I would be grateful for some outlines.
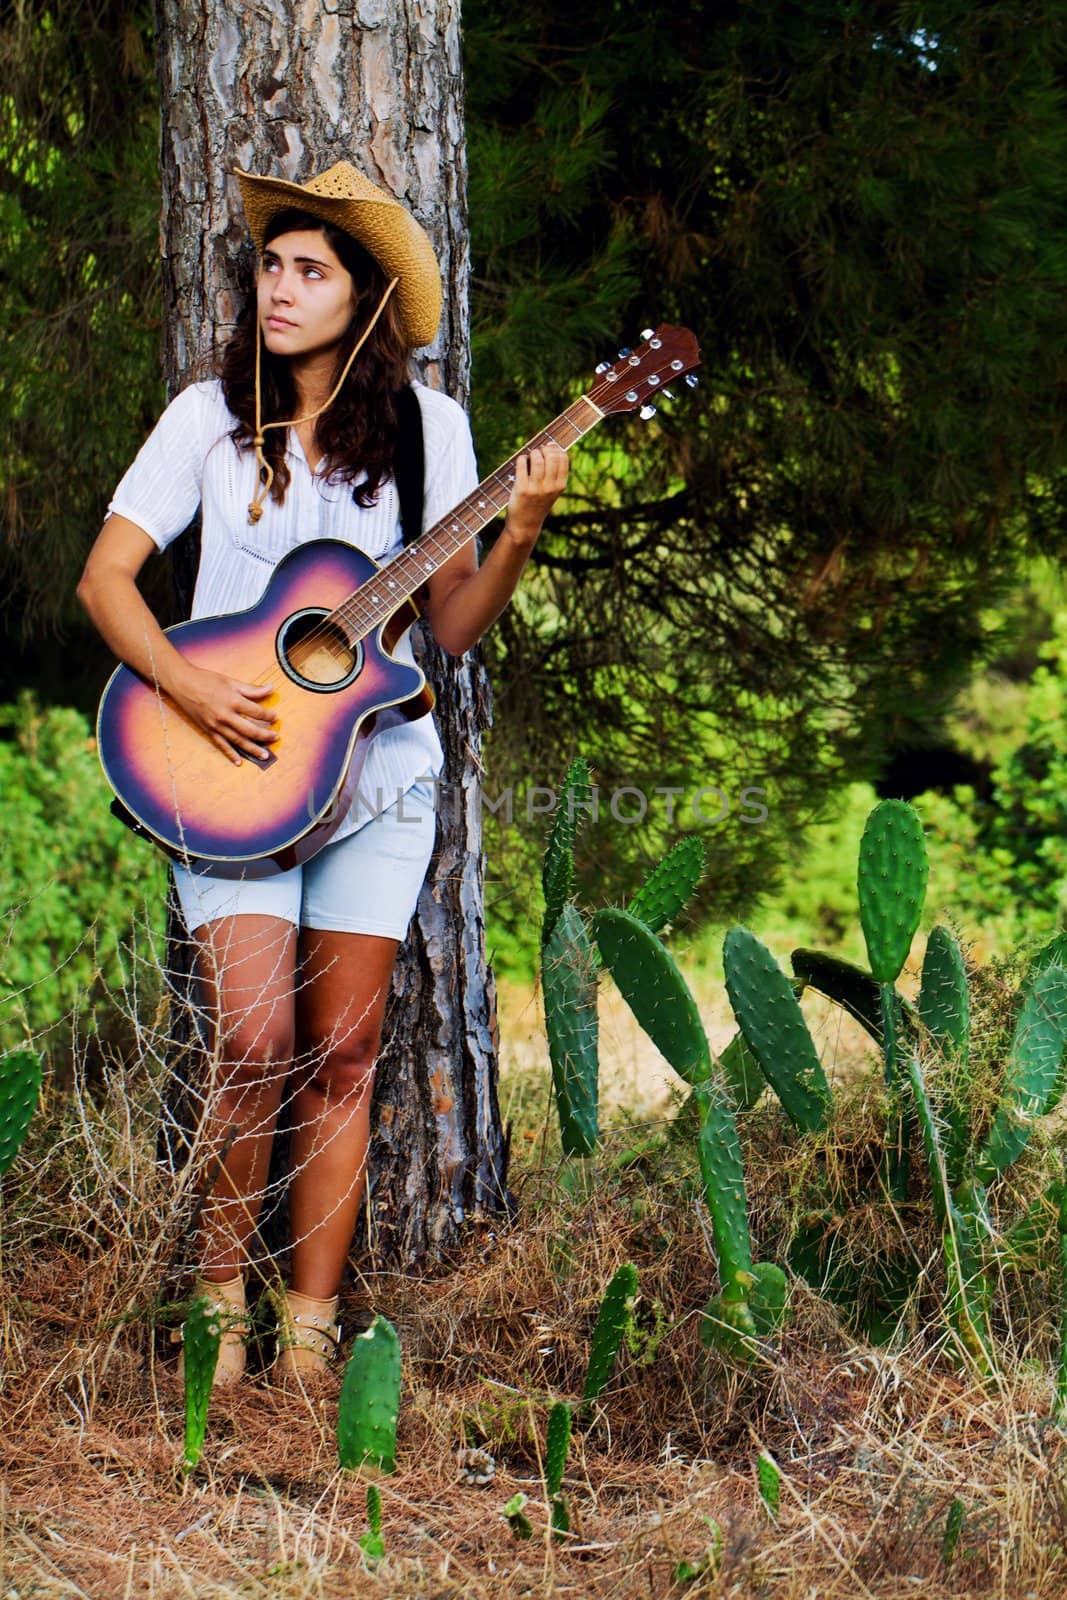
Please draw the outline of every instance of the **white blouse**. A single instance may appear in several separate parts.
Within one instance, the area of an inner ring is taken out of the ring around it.
[[[282,506],[267,497],[259,523],[248,523],[248,507],[256,487],[258,466],[252,449],[239,450],[228,435],[237,423],[225,402],[219,379],[185,388],[169,405],[118,486],[108,508],[142,528],[162,551],[190,524],[199,505],[202,515],[201,555],[191,614],[193,619],[245,610],[258,601],[277,562],[292,548],[312,539],[335,538],[354,544],[382,565],[392,560],[402,549],[399,500],[392,478],[383,482],[374,505],[363,509],[352,500],[352,486],[312,473],[294,429],[288,429],[286,454],[291,476]],[[373,738],[351,812],[333,838],[343,837],[391,804],[418,779],[440,774],[444,756],[431,714],[386,730]],[[478,478],[468,419],[460,406],[448,396],[417,383],[424,432],[425,472],[423,528],[430,528],[476,487]],[[393,650],[398,660],[414,661],[407,634]]]

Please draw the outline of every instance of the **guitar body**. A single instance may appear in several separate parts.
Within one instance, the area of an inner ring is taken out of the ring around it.
[[[265,762],[247,756],[236,766],[154,685],[123,665],[113,675],[102,698],[98,721],[99,753],[106,775],[132,825],[187,864],[233,877],[267,876],[305,861],[326,843],[347,816],[373,735],[398,720],[419,718],[433,706],[433,696],[420,669],[394,659],[391,650],[419,613],[411,600],[355,646],[325,616],[344,603],[358,616],[358,589],[381,570],[369,556],[343,541],[317,540],[297,547],[278,564],[260,601],[246,612],[189,621],[167,630],[169,639],[189,661],[248,683],[270,683],[275,691],[266,703],[277,714],[277,737]]]

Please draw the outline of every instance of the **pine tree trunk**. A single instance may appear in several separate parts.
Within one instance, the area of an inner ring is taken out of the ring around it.
[[[340,158],[350,160],[414,211],[434,241],[444,278],[444,307],[440,332],[421,360],[422,377],[466,403],[469,367],[466,296],[468,273],[458,0],[388,0],[264,0],[252,9],[212,0],[194,8],[177,0],[157,0],[156,21],[163,118],[162,132],[165,365],[171,392],[203,371],[234,322],[251,277],[252,252],[244,229],[234,167],[303,181]],[[488,688],[479,657],[450,661],[431,645],[422,655],[438,696],[437,720],[446,758],[436,857],[398,963],[377,1075],[370,1173],[359,1233],[377,1261],[403,1264],[455,1244],[463,1221],[499,1208],[506,1193],[507,1139],[501,1130],[497,1094],[495,991],[485,963],[480,813],[478,801],[481,737],[491,718]]]

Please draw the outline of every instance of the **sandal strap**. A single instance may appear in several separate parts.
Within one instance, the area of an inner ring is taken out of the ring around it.
[[[278,1349],[309,1349],[326,1360],[335,1354],[340,1342],[340,1325],[327,1315],[307,1312],[299,1313],[289,1312],[279,1326],[277,1340]]]

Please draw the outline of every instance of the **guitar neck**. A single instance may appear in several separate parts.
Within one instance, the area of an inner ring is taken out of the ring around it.
[[[439,521],[345,601],[330,616],[354,645],[383,623],[467,542],[478,535],[507,505],[515,479],[517,461],[526,451],[554,442],[566,450],[591,431],[604,414],[589,397],[584,395],[483,481],[445,517]]]

